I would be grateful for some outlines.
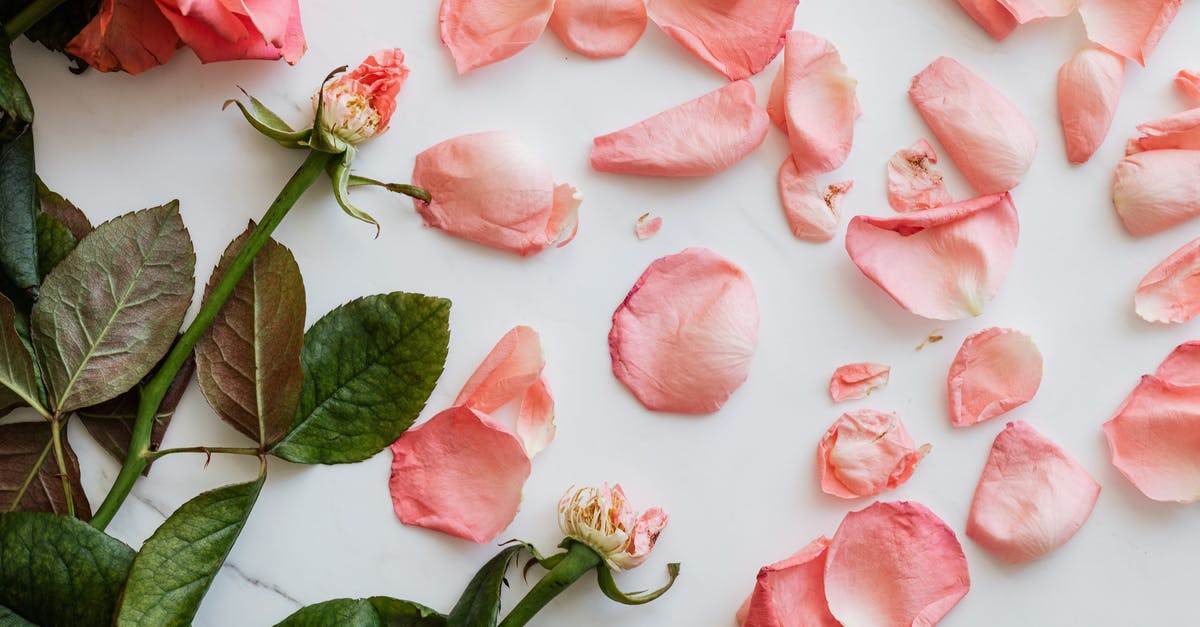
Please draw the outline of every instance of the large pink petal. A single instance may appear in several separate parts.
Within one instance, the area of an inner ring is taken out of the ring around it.
[[[804,176],[813,176],[829,172],[841,166],[849,155],[853,140],[853,126],[857,115],[856,82],[849,74],[837,51],[827,40],[805,32],[793,31],[786,34],[783,70],[784,74],[784,107],[790,145],[797,169]]]
[[[754,86],[747,81],[736,81],[706,95],[670,109],[622,130],[595,138],[590,164],[596,171],[657,176],[704,176],[724,171],[745,157],[764,141],[770,123],[767,115],[756,103]]]
[[[1200,498],[1200,386],[1175,385],[1153,376],[1146,376],[1124,402],[1114,418],[1104,424],[1104,431],[1107,438],[1114,466],[1148,497],[1160,501],[1193,502]]]
[[[536,331],[527,326],[517,326],[506,333],[493,348],[465,384],[453,404],[476,410],[483,413],[490,413],[523,395],[532,386],[539,381],[545,363],[539,336]]]
[[[1066,16],[1074,12],[1081,0],[998,0],[1013,16],[1019,24]]]
[[[656,260],[645,271],[614,314],[609,343],[614,375],[650,410],[698,414],[716,412],[746,379],[757,340],[759,317],[755,293],[747,275],[737,266],[708,249],[693,248]]]
[[[442,0],[439,16],[441,39],[451,52],[459,74],[509,58],[534,43],[546,28],[555,4],[554,0]]]
[[[1103,46],[1144,66],[1182,4],[1183,0],[1081,0],[1079,11],[1086,27],[1088,38],[1093,42]]]
[[[997,40],[1004,40],[1018,25],[1017,20],[1007,8],[998,0],[956,0],[966,13],[990,35]]]
[[[814,178],[802,176],[797,169],[794,159],[789,156],[782,165],[778,175],[778,184],[782,203],[789,226],[794,236],[799,239],[818,243],[832,240],[835,236],[841,217],[841,197],[853,187],[853,181],[847,181],[836,183],[820,188]]]
[[[533,457],[551,443],[556,434],[555,415],[555,405],[553,397],[544,376],[526,390],[520,405],[516,427],[516,433],[521,440],[529,457]]]
[[[887,191],[889,204],[895,211],[903,213],[930,209],[952,204],[953,200],[945,185],[942,173],[931,165],[938,163],[938,158],[932,146],[924,139],[920,139],[910,148],[897,151],[889,160],[887,167]]]
[[[994,194],[939,208],[888,218],[857,216],[849,223],[845,246],[851,258],[864,274],[888,293],[898,304],[917,315],[940,320],[962,319],[980,314],[984,305],[997,293],[1010,266],[1018,239],[1019,229],[1017,214],[1008,194]]]
[[[102,72],[124,71],[134,75],[169,61],[179,43],[179,36],[152,0],[104,0],[97,15],[66,45],[66,52],[82,59],[90,66]]]
[[[1189,97],[1200,102],[1200,70],[1187,70],[1185,69],[1178,72],[1174,82],[1182,92]]]
[[[987,194],[1007,191],[1017,186],[1033,161],[1037,146],[1037,139],[1033,129],[1021,112],[1001,93],[977,75],[953,59],[943,56],[932,63],[914,78],[909,93],[910,98],[945,149],[947,153],[978,193]]]
[[[1188,221],[1200,214],[1200,150],[1153,150],[1127,156],[1116,168],[1113,191],[1114,205],[1127,231],[1133,236],[1144,236],[1154,234]]]
[[[1168,383],[1179,386],[1200,386],[1200,341],[1193,341],[1182,344],[1175,349],[1159,367],[1155,374],[1156,377]]]
[[[976,333],[966,338],[951,365],[948,377],[948,391],[952,425],[959,427],[974,425],[1007,412],[1030,401],[1040,387],[1043,370],[1043,357],[1029,335],[1014,330],[994,327]]]
[[[1153,150],[1174,149],[1200,150],[1200,107],[1161,119],[1142,124],[1137,127],[1140,136],[1130,141],[1127,146],[1127,154]]]
[[[530,473],[530,461],[520,440],[486,415],[463,407],[454,407],[407,431],[391,447],[394,456],[389,486],[396,515],[404,524],[428,528],[478,543],[489,543],[512,522],[519,508],[523,486]]]
[[[1054,443],[1023,422],[1010,423],[995,439],[975,492],[965,534],[1004,561],[1015,563],[1031,561],[1047,555],[1067,542],[1082,526],[1091,514],[1100,492],[1100,486],[1080,464]]]
[[[651,0],[647,8],[649,16],[665,33],[731,80],[743,79],[758,73],[777,56],[783,46],[785,33],[791,29],[799,0]]]
[[[1137,314],[1149,322],[1172,323],[1183,323],[1200,314],[1200,237],[1190,242],[1172,254],[1143,278],[1136,291],[1135,306]]]
[[[837,368],[831,378],[829,388],[831,398],[836,402],[865,398],[874,391],[887,385],[890,375],[890,366],[875,363],[864,362],[845,365]]]
[[[818,462],[822,492],[844,498],[854,498],[872,496],[897,488],[910,478],[919,462],[930,451],[930,444],[917,447],[898,416],[893,412],[883,412],[872,410],[857,410],[841,415],[827,431],[818,446]]]
[[[1065,138],[1069,163],[1076,164],[1087,162],[1103,142],[1109,131],[1117,108],[1123,83],[1125,59],[1100,47],[1092,47],[1079,50],[1060,70],[1058,76],[1058,105]]]
[[[824,585],[825,555],[830,542],[826,537],[820,537],[789,558],[761,568],[758,574],[753,592],[739,613],[738,620],[740,627],[841,627],[829,612],[825,602]]]
[[[905,627],[930,627],[942,619],[969,592],[970,580],[966,560],[959,542],[953,531],[935,514],[920,504],[909,502],[880,502],[846,516],[832,539],[826,558],[825,591],[829,609],[835,618],[845,625]]]
[[[647,22],[647,16],[644,0],[557,0],[548,25],[568,48],[592,58],[606,58],[623,56],[631,49],[644,32]]]

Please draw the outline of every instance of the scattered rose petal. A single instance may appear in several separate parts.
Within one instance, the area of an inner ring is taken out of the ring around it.
[[[553,397],[546,380],[542,377],[525,391],[520,405],[516,427],[516,434],[521,440],[528,456],[532,458],[547,447],[556,436],[555,413],[555,405]]]
[[[770,123],[766,113],[756,103],[754,86],[747,81],[736,81],[706,95],[670,109],[622,130],[595,138],[590,163],[596,171],[658,176],[704,176],[724,171],[745,157],[763,143]]]
[[[546,28],[555,4],[555,0],[442,0],[439,17],[441,39],[451,52],[459,74],[509,58],[534,43]]]
[[[1023,422],[1010,423],[995,439],[975,492],[966,529],[967,536],[1004,561],[1018,563],[1036,560],[1052,552],[1070,540],[1090,516],[1100,492],[1100,485],[1070,456],[1054,443]]]
[[[1127,154],[1153,150],[1170,149],[1200,150],[1200,108],[1196,108],[1168,117],[1139,125],[1137,129],[1141,136],[1130,141],[1127,146]]]
[[[1103,142],[1110,129],[1119,100],[1123,83],[1125,59],[1101,47],[1091,47],[1079,50],[1060,70],[1058,76],[1058,105],[1066,143],[1068,159],[1073,165],[1087,162]]]
[[[639,218],[635,226],[635,235],[640,240],[645,240],[651,238],[659,232],[662,226],[663,221],[662,217],[649,217],[648,213]]]
[[[561,246],[570,241],[577,227],[577,209],[582,198],[571,186],[555,185],[548,168],[512,133],[490,132],[461,136],[438,144],[417,155],[412,178],[414,184],[430,192],[433,199],[429,204],[415,199],[414,204],[426,223],[457,237],[526,256],[538,253],[554,244]]]
[[[887,385],[890,375],[890,367],[882,364],[864,362],[845,365],[836,369],[830,381],[829,390],[831,398],[836,402],[865,398],[874,391]]]
[[[840,167],[849,155],[853,140],[853,127],[858,111],[855,80],[851,78],[837,51],[828,41],[806,32],[787,32],[782,71],[784,75],[784,108],[789,141],[796,169],[805,177],[826,173]]]
[[[692,414],[715,413],[745,380],[757,341],[759,317],[755,293],[747,275],[737,266],[708,249],[693,248],[656,260],[647,268],[614,314],[609,343],[614,375],[650,410]]]
[[[958,0],[959,4],[969,16],[996,40],[1003,40],[1018,26],[1018,22],[1011,12],[998,0]]]
[[[1200,341],[1193,341],[1182,344],[1175,349],[1159,367],[1155,374],[1157,378],[1174,385],[1181,386],[1200,386]]]
[[[844,625],[929,627],[941,620],[969,591],[970,581],[966,560],[959,542],[953,531],[931,511],[918,503],[892,502],[875,504],[846,516],[832,539],[826,558],[825,591],[829,609],[834,617]]]
[[[86,61],[89,66],[103,72],[124,71],[134,75],[167,62],[179,44],[180,39],[174,28],[152,0],[103,0],[98,13],[68,44],[65,51]]]
[[[1182,92],[1187,96],[1195,100],[1200,101],[1200,70],[1180,70],[1175,79],[1175,83]]]
[[[852,188],[853,181],[845,181],[828,185],[823,191],[818,187],[815,178],[805,177],[798,172],[793,158],[789,156],[782,165],[778,175],[778,182],[782,203],[789,226],[794,236],[799,239],[817,243],[829,241],[835,237],[841,214],[840,208],[842,196]]]
[[[998,0],[1000,4],[1004,6],[1020,24],[1054,18],[1067,16],[1075,11],[1080,0]]]
[[[1137,314],[1147,321],[1163,323],[1180,323],[1188,321],[1200,313],[1200,237],[1190,242],[1172,254],[1143,278],[1136,291],[1135,306]]]
[[[887,165],[887,191],[889,204],[895,211],[903,213],[930,209],[952,204],[953,199],[945,186],[941,172],[931,165],[938,163],[938,158],[932,146],[924,139],[920,139],[910,148],[898,151],[892,156]]]
[[[817,447],[822,492],[843,498],[854,498],[872,496],[897,488],[910,478],[919,462],[932,448],[927,444],[918,448],[896,413],[871,410],[857,410],[841,415],[827,431]]]
[[[647,16],[644,0],[557,0],[548,25],[568,48],[591,58],[607,58],[623,56],[631,49],[644,32],[647,22]]]
[[[764,567],[759,571],[753,593],[738,612],[737,620],[740,627],[841,627],[828,610],[825,602],[824,585],[825,556],[830,540],[821,536],[789,558]]]
[[[966,338],[951,365],[948,377],[948,391],[952,425],[958,427],[974,425],[1007,412],[1030,401],[1040,387],[1043,370],[1043,357],[1029,336],[1016,330],[993,327],[976,333]]]
[[[987,194],[1007,191],[1017,186],[1032,162],[1038,144],[1033,128],[1017,108],[1002,94],[977,75],[953,59],[942,57],[932,63],[914,78],[909,92],[910,98],[945,149],[947,153],[978,193]]]
[[[846,239],[847,252],[859,269],[904,308],[923,317],[944,320],[960,319],[978,315],[998,291],[1010,266],[1019,235],[1018,215],[1008,194],[994,194],[938,208],[887,218],[856,216],[849,224]]]
[[[1127,231],[1133,236],[1144,236],[1154,234],[1188,221],[1200,214],[1200,150],[1153,150],[1127,156],[1116,168],[1113,191],[1114,205]]]
[[[783,46],[785,33],[791,29],[799,0],[651,0],[647,8],[649,16],[666,34],[733,81],[740,80],[758,73],[777,56]]]
[[[1200,498],[1200,386],[1174,385],[1155,376],[1146,376],[1124,402],[1113,419],[1104,424],[1104,430],[1109,446],[1114,466],[1150,499],[1161,501],[1193,502]]]
[[[535,330],[527,326],[517,326],[506,333],[493,348],[465,384],[453,404],[466,407],[488,414],[520,397],[540,379],[545,363],[539,336]]]
[[[1088,37],[1091,41],[1143,65],[1157,46],[1162,36],[1173,20],[1183,0],[1081,0],[1079,10],[1084,22]]]

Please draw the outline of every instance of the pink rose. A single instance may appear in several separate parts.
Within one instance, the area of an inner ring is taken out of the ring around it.
[[[375,136],[385,131],[396,108],[396,98],[409,72],[404,63],[405,57],[403,51],[397,48],[381,50],[369,56],[357,67],[325,85],[323,89],[323,107],[320,123],[322,127],[339,139],[351,144],[355,144]]]

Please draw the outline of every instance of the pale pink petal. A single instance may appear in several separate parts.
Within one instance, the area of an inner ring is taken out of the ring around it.
[[[898,151],[892,156],[887,165],[887,191],[889,204],[895,211],[903,213],[924,210],[952,204],[954,200],[946,188],[941,171],[931,165],[938,163],[938,158],[932,146],[924,139],[920,139],[910,148]]]
[[[1153,376],[1145,376],[1137,387],[1124,402],[1114,418],[1104,424],[1104,431],[1107,438],[1114,466],[1150,499],[1161,501],[1193,502],[1200,498],[1200,386],[1175,385]]]
[[[1019,24],[1008,9],[998,0],[956,0],[966,13],[990,35],[997,40],[1004,40]]]
[[[1087,162],[1103,142],[1109,131],[1117,108],[1123,83],[1125,59],[1100,47],[1092,47],[1079,50],[1060,70],[1058,76],[1058,103],[1069,163],[1076,164]]]
[[[517,326],[506,333],[493,348],[465,384],[453,404],[476,410],[483,413],[490,413],[521,396],[540,379],[545,363],[539,336],[536,331],[527,326]]]
[[[1088,38],[1093,42],[1103,46],[1144,66],[1182,4],[1183,0],[1081,0],[1079,10],[1085,25]]]
[[[654,507],[644,511],[633,524],[625,551],[628,555],[620,562],[624,571],[642,564],[649,557],[659,536],[666,526],[669,518],[665,511],[658,507]]]
[[[520,405],[516,427],[516,433],[521,440],[529,457],[533,457],[551,443],[556,433],[555,419],[555,405],[553,397],[544,376],[526,390]]]
[[[645,240],[650,238],[657,234],[661,229],[663,221],[662,217],[649,217],[649,213],[640,217],[635,225],[635,235],[640,240]]]
[[[829,185],[822,189],[817,185],[815,178],[802,176],[798,171],[793,158],[789,156],[782,165],[778,175],[778,184],[782,203],[789,226],[794,236],[799,239],[817,243],[830,241],[834,238],[841,218],[841,201],[844,194],[851,190],[853,181],[845,181]]]
[[[846,516],[832,539],[826,558],[825,591],[830,613],[844,625],[859,626],[930,627],[942,619],[969,592],[970,580],[966,560],[959,542],[953,531],[937,516],[921,504],[910,502],[876,503]]]
[[[1179,386],[1200,386],[1200,341],[1193,341],[1182,344],[1175,349],[1159,367],[1155,374],[1156,377],[1168,383]]]
[[[948,393],[952,425],[959,427],[974,425],[1005,413],[1031,400],[1040,387],[1043,371],[1043,357],[1030,336],[1015,330],[993,327],[971,335],[965,339],[950,367],[948,378]]]
[[[1185,69],[1178,72],[1174,82],[1182,92],[1189,97],[1200,102],[1200,70],[1187,70]]]
[[[1127,146],[1127,154],[1153,150],[1174,149],[1200,150],[1200,108],[1194,108],[1169,117],[1142,124],[1137,127],[1140,136],[1130,141]]]
[[[805,177],[830,172],[844,163],[852,147],[854,122],[857,116],[856,82],[849,74],[837,51],[827,40],[805,32],[793,31],[786,34],[783,70],[784,74],[784,107],[792,155],[798,171]]]
[[[791,29],[799,0],[651,0],[647,8],[649,16],[666,34],[723,74],[731,80],[743,79],[758,73],[777,56],[783,46],[785,33]]]
[[[754,590],[738,614],[737,620],[741,627],[841,627],[828,610],[825,602],[824,585],[825,557],[830,540],[821,536],[789,558],[764,567],[758,573]]]
[[[1127,231],[1133,236],[1144,236],[1154,234],[1188,221],[1200,214],[1200,150],[1153,150],[1127,156],[1116,168],[1113,191],[1114,205]]]
[[[1017,213],[1008,194],[994,194],[938,208],[887,218],[856,216],[849,224],[846,239],[847,252],[859,269],[904,308],[920,316],[942,320],[960,319],[978,315],[998,291],[1011,264],[1019,233]]]
[[[607,58],[623,56],[631,49],[644,32],[647,22],[647,17],[644,0],[557,0],[548,25],[568,48],[592,58]]]
[[[1006,8],[1020,24],[1066,16],[1074,12],[1081,0],[998,0],[1000,4]]]
[[[441,40],[449,48],[459,74],[509,58],[534,43],[546,28],[554,8],[555,0],[442,0],[439,16]]]
[[[1007,191],[1017,186],[1033,161],[1037,146],[1037,140],[1033,128],[1019,110],[1002,94],[981,78],[953,59],[942,57],[932,63],[914,78],[909,93],[910,98],[951,158],[978,193],[987,194]]]
[[[152,0],[104,0],[97,14],[67,45],[65,51],[84,60],[91,67],[103,72],[124,71],[134,75],[167,62],[181,41],[172,26]]]
[[[759,317],[755,293],[747,275],[737,266],[706,248],[689,248],[678,254],[660,258],[647,268],[614,314],[609,343],[614,375],[650,410],[692,414],[715,413],[746,379],[757,340]]]
[[[546,229],[545,234],[547,241],[554,242],[555,247],[560,248],[566,246],[575,238],[578,232],[578,211],[583,199],[582,194],[573,186],[566,184],[560,184],[555,187],[554,194],[554,203]]]
[[[854,498],[872,496],[897,488],[910,478],[919,462],[930,450],[930,445],[926,444],[918,448],[895,412],[883,412],[872,410],[857,410],[841,415],[827,431],[818,446],[818,462],[822,492],[844,498]]]
[[[831,398],[836,402],[865,398],[874,391],[887,385],[890,375],[890,366],[875,363],[864,362],[845,365],[837,368],[831,378],[829,388]]]
[[[493,422],[487,415],[462,407],[454,407],[407,431],[391,447],[394,456],[389,486],[396,515],[404,524],[432,529],[481,544],[490,542],[512,522],[519,508],[523,486],[530,473],[530,461],[520,440],[505,428]]]
[[[1066,543],[1082,526],[1091,514],[1100,492],[1100,486],[1079,463],[1054,443],[1023,422],[1010,423],[995,439],[975,492],[967,524],[966,534],[1000,559],[1014,564],[1042,558]]]
[[[704,176],[724,171],[745,157],[763,143],[770,123],[767,114],[756,103],[754,86],[747,81],[736,81],[706,95],[670,109],[622,130],[595,138],[591,158],[591,167],[597,171],[656,176]]]
[[[1135,306],[1137,314],[1147,321],[1163,323],[1180,323],[1188,321],[1200,313],[1200,237],[1190,242],[1172,254],[1143,278],[1136,291]]]

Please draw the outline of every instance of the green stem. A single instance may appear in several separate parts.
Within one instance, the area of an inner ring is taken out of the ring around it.
[[[572,542],[564,557],[528,592],[499,625],[499,627],[520,627],[525,625],[553,599],[589,571],[594,570],[602,564],[602,559],[598,553],[583,543]]]
[[[75,516],[73,496],[64,456],[61,437],[62,421],[56,416],[50,421],[51,429],[51,439],[58,469],[66,499],[67,514],[72,517]]]
[[[35,0],[10,20],[4,27],[6,37],[9,42],[13,41],[31,27],[62,4],[66,0]]]
[[[152,462],[166,455],[181,453],[202,453],[210,456],[214,453],[221,454],[228,454],[254,456],[258,456],[262,453],[258,448],[244,447],[218,447],[197,446],[193,447],[186,447],[166,449],[162,449],[145,453],[147,460]]]
[[[142,388],[130,446],[120,472],[111,490],[91,521],[92,526],[103,531],[130,493],[134,484],[150,460],[148,455],[154,419],[163,399],[176,375],[191,353],[196,343],[213,322],[216,316],[259,251],[301,195],[321,176],[326,165],[335,155],[313,151],[286,184],[201,307],[194,320],[177,340],[152,379]]]

